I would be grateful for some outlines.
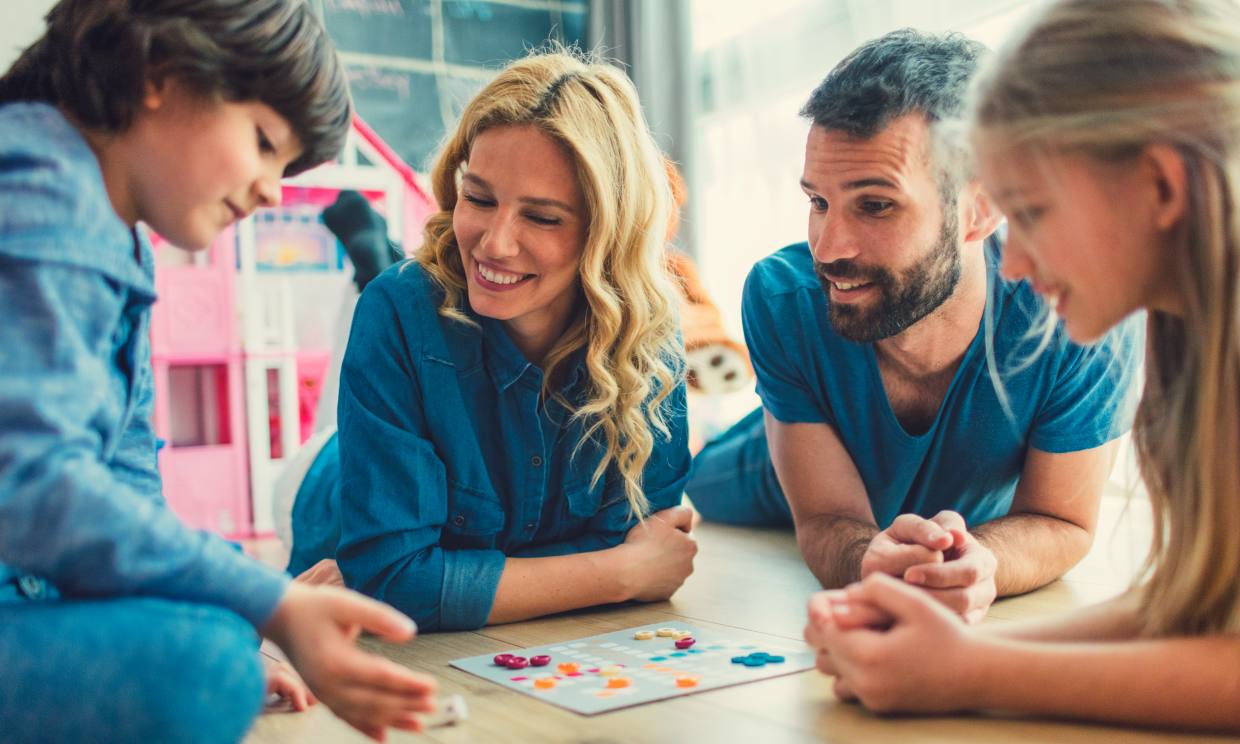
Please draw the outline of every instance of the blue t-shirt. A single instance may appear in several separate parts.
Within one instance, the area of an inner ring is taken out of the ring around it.
[[[542,369],[526,360],[498,321],[462,310],[479,325],[475,328],[437,314],[442,292],[420,265],[410,262],[391,267],[368,285],[359,300],[341,373],[338,440],[325,445],[299,491],[293,513],[294,573],[333,553],[348,585],[398,607],[426,630],[472,629],[486,624],[506,557],[536,557],[598,550],[620,544],[635,523],[614,464],[596,486],[590,480],[603,451],[600,437],[585,439],[583,426],[556,399],[541,403]],[[683,381],[665,401],[670,440],[656,433],[654,447],[643,472],[643,488],[653,512],[679,504],[690,467]],[[585,401],[588,383],[583,349],[568,359],[568,373],[558,391],[573,406]]]
[[[746,282],[743,303],[744,331],[758,379],[757,390],[768,413],[783,423],[826,423],[836,431],[865,484],[878,526],[884,528],[903,512],[931,516],[943,509],[958,511],[971,526],[1008,513],[1028,448],[1057,453],[1090,449],[1118,437],[1130,427],[1136,398],[1129,393],[1143,346],[1142,316],[1133,316],[1096,345],[1074,345],[1059,326],[1041,354],[1039,328],[1046,309],[1026,282],[1005,281],[998,275],[998,243],[992,240],[985,247],[989,289],[986,312],[931,425],[922,435],[910,435],[898,421],[889,404],[872,343],[855,343],[836,334],[829,321],[827,299],[813,270],[813,260],[806,242],[787,246],[755,265]],[[987,361],[986,325],[991,324],[996,372],[1009,401],[1011,416],[1003,407]]]
[[[163,502],[151,420],[154,392],[149,343],[150,309],[155,299],[152,251],[141,234],[124,224],[112,208],[97,160],[79,132],[52,106],[16,103],[0,106],[0,371],[0,602],[54,596],[89,598],[142,595],[224,606],[260,627],[267,621],[284,591],[288,578],[251,560],[217,537],[186,528]]]

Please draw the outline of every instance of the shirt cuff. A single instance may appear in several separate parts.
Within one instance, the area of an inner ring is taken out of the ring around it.
[[[250,622],[256,629],[260,629],[267,623],[286,591],[290,578],[285,574],[265,566],[239,552],[228,543],[221,540],[216,542],[210,555],[209,586],[202,587],[205,600],[228,608]],[[212,592],[218,596],[211,597]]]
[[[440,604],[440,617],[439,630],[471,630],[485,626],[490,613],[500,578],[504,568],[506,556],[499,550],[444,550],[444,574]]]

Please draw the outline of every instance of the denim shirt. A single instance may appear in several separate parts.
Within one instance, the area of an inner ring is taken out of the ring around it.
[[[54,108],[40,104],[0,105],[0,361],[0,602],[56,596],[91,598],[140,595],[226,606],[259,627],[268,620],[288,580],[245,557],[223,539],[185,528],[163,501],[151,420],[154,390],[150,363],[149,318],[154,299],[153,255],[145,237],[122,222],[111,206],[96,158],[76,129]]]
[[[437,314],[442,292],[418,264],[410,262],[393,267],[369,284],[359,301],[342,370],[338,413],[341,473],[338,508],[341,532],[335,557],[348,585],[401,609],[427,630],[470,629],[485,625],[507,557],[549,556],[599,550],[620,544],[635,522],[614,465],[595,486],[590,481],[604,449],[599,437],[584,439],[584,423],[572,420],[560,402],[541,403],[542,371],[516,348],[500,322],[465,311],[480,326],[476,328]],[[654,447],[643,472],[643,488],[653,512],[679,504],[690,467],[683,381],[664,402],[671,439],[654,432]],[[583,349],[567,361],[570,371],[560,392],[573,406],[584,402],[587,386]]]

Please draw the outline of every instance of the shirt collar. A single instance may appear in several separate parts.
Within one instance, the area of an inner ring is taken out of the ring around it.
[[[543,373],[540,367],[528,361],[509,336],[501,321],[476,315],[470,312],[483,329],[484,337],[484,363],[494,384],[502,392],[528,376],[528,385],[539,390],[543,382]],[[568,373],[563,390],[574,390],[586,376],[585,351],[583,347],[574,351],[567,360]]]

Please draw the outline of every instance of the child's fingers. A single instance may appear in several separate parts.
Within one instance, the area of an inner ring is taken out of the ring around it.
[[[949,592],[962,590],[922,590],[884,574],[877,573],[870,576],[862,582],[849,586],[846,590],[850,602],[862,602],[867,603],[888,614],[896,621],[920,618],[928,614],[937,614],[945,611],[942,606],[935,602],[927,594],[937,592]]]
[[[890,627],[894,620],[890,614],[871,604],[864,602],[843,600],[832,603],[833,621],[841,630],[852,630],[860,628],[880,629]]]
[[[342,661],[341,678],[351,684],[368,687],[404,696],[425,697],[429,698],[436,690],[437,684],[433,678],[412,671],[396,663],[378,656],[358,650]]]
[[[406,642],[412,639],[417,630],[414,621],[388,605],[348,590],[337,591],[344,621],[359,626],[363,629],[389,642]]]
[[[857,702],[858,699],[850,684],[842,677],[836,675],[833,687],[833,691],[838,700],[845,702]]]

